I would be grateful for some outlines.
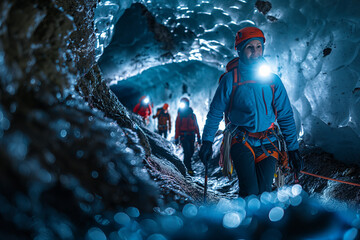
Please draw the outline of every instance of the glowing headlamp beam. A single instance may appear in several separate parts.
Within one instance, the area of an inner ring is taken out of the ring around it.
[[[179,106],[181,109],[185,108],[186,104],[184,102],[180,102]]]
[[[264,64],[260,66],[258,70],[259,75],[262,77],[266,77],[270,75],[271,71],[270,67],[268,65]]]
[[[146,97],[143,101],[144,104],[148,104],[150,100],[149,97]]]

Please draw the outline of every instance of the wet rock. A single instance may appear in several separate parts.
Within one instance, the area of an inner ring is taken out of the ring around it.
[[[101,214],[106,211],[115,211],[118,207],[135,206],[142,212],[149,212],[157,203],[157,188],[150,178],[143,164],[145,156],[144,151],[137,153],[132,150],[133,145],[139,145],[137,135],[129,129],[120,128],[113,120],[104,117],[100,111],[94,112],[80,99],[71,99],[65,104],[56,104],[49,108],[44,107],[32,109],[32,112],[23,112],[21,108],[11,115],[11,125],[0,140],[1,151],[1,174],[3,181],[11,184],[2,185],[0,194],[9,204],[6,209],[17,208],[13,199],[20,194],[24,199],[28,199],[30,206],[23,210],[19,210],[19,214],[24,214],[37,219],[54,233],[53,225],[54,221],[67,222],[75,227],[74,233],[85,231],[77,221],[85,218],[90,223],[94,215]],[[70,214],[62,208],[61,196],[56,197],[59,192],[50,190],[55,187],[71,194],[66,199],[79,208],[73,208],[72,213],[78,211],[83,214]],[[56,219],[47,223],[43,213]],[[22,226],[33,226],[30,224],[17,226],[20,232],[27,229]],[[10,116],[10,113],[3,111],[3,116]],[[29,230],[36,232],[36,225]],[[63,215],[62,219],[57,219],[56,215]],[[12,220],[6,220],[6,224],[11,224]],[[129,137],[134,142],[128,142]]]
[[[80,76],[88,72],[93,65],[95,61],[95,51],[96,37],[94,31],[94,11],[96,4],[100,1],[96,0],[89,0],[85,3],[81,1],[67,0],[56,0],[55,3],[63,9],[66,14],[70,15],[73,19],[73,23],[77,30],[72,32],[69,37],[69,45],[66,47],[71,50],[72,56],[69,56],[69,61],[73,61],[78,72]]]
[[[142,212],[151,212],[154,206],[158,206],[158,190],[144,166],[143,161],[150,152],[145,135],[141,131],[129,118],[126,111],[111,93],[101,78],[101,74],[94,61],[93,15],[92,11],[97,1],[88,1],[84,3],[73,1],[44,2],[35,0],[27,1],[8,1],[0,2],[0,86],[0,159],[1,173],[0,200],[3,210],[0,214],[1,236],[10,239],[47,236],[54,239],[72,238],[79,239],[84,237],[88,227],[100,224],[95,216],[134,206]],[[81,96],[73,88],[76,87]]]
[[[266,1],[257,1],[255,4],[256,7],[259,11],[260,12],[264,15],[265,15],[271,10],[272,6],[272,4],[270,2]]]
[[[115,120],[120,125],[118,126],[129,128],[136,132],[140,140],[141,145],[144,147],[147,156],[149,156],[151,151],[148,141],[142,130],[130,118],[127,111],[124,106],[120,103],[118,99],[106,84],[106,83],[102,76],[101,71],[96,63],[91,70],[82,78],[78,79],[77,89],[84,98],[90,105],[91,107],[96,108],[100,110],[105,113],[105,116],[109,117]]]
[[[332,49],[330,48],[325,48],[323,51],[323,57],[325,57],[331,53]]]
[[[146,135],[152,150],[152,154],[164,159],[173,164],[180,173],[184,176],[186,175],[186,169],[183,163],[174,153],[174,148],[172,144],[157,134],[153,132],[150,131],[150,130],[143,126],[142,128]]]
[[[354,88],[352,92],[354,94],[360,92],[360,88],[358,87],[359,88]]]
[[[305,167],[303,171],[321,176],[346,182],[360,184],[360,176],[356,173],[360,172],[360,167],[357,165],[347,165],[334,159],[333,155],[327,153],[316,147],[306,146],[302,142],[301,154],[305,161]],[[337,182],[321,178],[322,177],[316,177],[305,174],[300,174],[299,180],[304,190],[312,194],[320,194],[324,199],[324,201],[341,201],[345,202],[352,207],[358,207],[360,200],[360,187],[344,183]],[[285,178],[287,184],[293,184],[294,180],[292,174],[291,174]]]
[[[3,1],[2,6],[4,14],[1,15],[0,38],[0,52],[2,52],[4,59],[4,66],[3,73],[5,76],[1,77],[1,91],[4,97],[18,95],[18,96],[29,95],[42,99],[46,102],[55,102],[59,94],[65,94],[65,90],[73,85],[76,72],[74,64],[67,54],[67,47],[70,40],[69,35],[76,29],[71,18],[52,2],[44,2],[36,0],[28,1],[16,0],[18,1]]]

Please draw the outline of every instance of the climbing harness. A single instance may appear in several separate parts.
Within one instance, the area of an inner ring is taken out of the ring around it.
[[[284,139],[277,125],[272,124],[269,129],[263,132],[255,133],[250,133],[245,131],[241,131],[242,133],[242,143],[253,153],[255,163],[258,163],[266,158],[271,156],[276,159],[275,171],[274,175],[275,179],[275,184],[277,188],[284,186],[284,177],[287,173],[289,169],[288,166],[288,156],[286,150],[286,144]],[[253,149],[247,141],[247,137],[251,137],[255,138],[260,139],[262,151],[264,152],[259,156],[257,158]],[[263,139],[267,139],[272,146],[273,146],[275,150],[267,150],[263,144]],[[270,140],[269,135],[273,135],[277,138],[278,146],[275,145],[274,142]]]
[[[231,146],[237,143],[241,143],[245,145],[252,153],[256,164],[268,157],[274,157],[277,161],[274,175],[275,179],[275,184],[278,188],[284,185],[284,175],[289,171],[288,164],[288,156],[286,152],[286,144],[284,139],[277,125],[273,124],[269,127],[269,129],[263,132],[253,133],[248,132],[238,127],[228,123],[224,131],[223,139],[220,150],[220,157],[219,164],[222,168],[223,175],[228,177],[231,180],[233,169],[233,163],[231,158],[230,153]],[[255,153],[253,149],[247,141],[248,137],[260,139],[263,152],[260,156],[256,157]],[[275,150],[268,150],[264,147],[263,142],[264,139],[266,139],[271,143]],[[276,138],[278,143],[278,147],[271,141],[268,135],[274,135]]]

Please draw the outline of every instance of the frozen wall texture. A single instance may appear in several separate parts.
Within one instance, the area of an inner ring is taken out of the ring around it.
[[[359,52],[360,32],[360,14],[358,10],[360,6],[359,1],[322,0],[310,1],[283,1],[279,0],[265,1],[204,1],[186,0],[180,1],[151,0],[139,2],[143,5],[132,5],[122,16],[114,29],[114,21],[109,21],[109,28],[115,31],[113,41],[105,51],[99,62],[108,81],[130,80],[141,86],[144,81],[149,88],[137,88],[157,99],[159,90],[155,90],[170,81],[170,91],[174,92],[177,98],[181,93],[178,84],[171,84],[176,81],[184,82],[189,86],[194,86],[191,97],[196,106],[195,111],[202,115],[207,114],[206,99],[212,95],[218,78],[227,62],[235,56],[234,45],[234,34],[243,26],[256,25],[264,31],[266,39],[265,48],[265,57],[274,71],[282,78],[293,105],[299,135],[308,144],[316,145],[333,154],[338,159],[348,162],[360,162],[357,150],[360,146],[360,83],[359,76],[360,56]],[[188,69],[185,65],[179,70],[178,64],[187,61],[193,61],[193,64],[199,71],[191,77],[185,76]],[[112,1],[122,8],[130,6],[128,1]],[[106,31],[97,34],[104,37],[113,36]],[[199,80],[207,79],[207,84],[199,84]],[[108,39],[97,40],[109,43]],[[149,72],[148,68],[154,68],[153,73]],[[176,100],[167,100],[176,105]],[[148,75],[153,75],[154,83]],[[159,66],[167,71],[160,71]],[[205,68],[214,68],[209,71]],[[202,124],[204,119],[199,119]]]

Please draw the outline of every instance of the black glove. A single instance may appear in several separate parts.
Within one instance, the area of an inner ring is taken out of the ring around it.
[[[198,136],[197,143],[201,145],[202,142],[200,136],[199,138]]]
[[[175,145],[178,145],[179,143],[179,138],[176,138],[175,141]]]
[[[298,149],[293,151],[288,151],[289,159],[289,163],[290,169],[294,172],[298,174],[303,168],[304,167],[304,163],[303,159],[299,153]]]
[[[205,163],[210,157],[211,159],[212,153],[212,142],[208,141],[204,141],[201,147],[199,152],[199,156],[202,162]]]

